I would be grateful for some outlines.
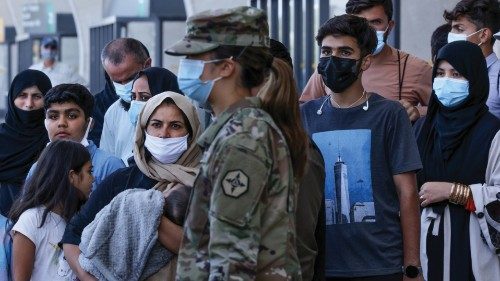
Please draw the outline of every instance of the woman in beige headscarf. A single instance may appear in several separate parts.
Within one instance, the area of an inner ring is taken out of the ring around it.
[[[138,119],[134,147],[134,160],[136,164],[117,171],[104,180],[92,194],[87,202],[72,221],[76,222],[64,233],[74,234],[80,237],[83,230],[94,218],[99,211],[112,201],[114,197],[123,191],[131,188],[156,189],[162,191],[168,204],[170,196],[175,193],[175,198],[171,205],[178,206],[178,209],[187,208],[190,188],[193,184],[197,173],[201,152],[196,142],[201,133],[200,123],[194,106],[182,95],[172,92],[165,92],[154,96],[146,103]],[[182,228],[185,212],[177,210],[170,211],[171,217],[166,207],[158,229],[158,239],[163,246],[173,253],[177,253],[182,239]],[[83,279],[89,276],[81,267],[77,260],[80,250],[77,245],[64,244],[65,255],[74,273]],[[175,257],[159,272],[146,280],[174,280],[177,257]]]
[[[190,102],[182,95],[172,92],[165,92],[151,98],[146,104],[140,115],[136,129],[134,148],[134,159],[139,170],[150,179],[157,181],[153,188],[163,191],[166,197],[173,191],[188,187],[192,187],[197,173],[201,152],[196,142],[197,138],[201,135],[201,129],[196,110]],[[163,216],[159,229],[159,240],[168,249],[177,253],[182,235],[182,227],[167,218]],[[174,280],[177,261],[176,256],[167,266],[147,280]],[[186,207],[188,202],[184,202]]]
[[[153,188],[163,191],[169,190],[178,183],[188,186],[193,185],[201,152],[195,141],[201,133],[200,123],[194,106],[182,95],[172,92],[164,92],[151,98],[146,104],[140,115],[136,130],[134,148],[134,159],[141,172],[149,178],[159,181]]]

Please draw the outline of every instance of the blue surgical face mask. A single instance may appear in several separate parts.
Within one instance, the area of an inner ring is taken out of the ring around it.
[[[132,99],[131,91],[132,91],[133,80],[131,80],[131,81],[123,85],[115,82],[113,82],[113,85],[115,89],[116,94],[124,101],[128,103],[130,103]]]
[[[386,30],[382,31],[376,31],[377,41],[377,45],[374,51],[373,50],[373,55],[376,55],[380,53],[385,45],[384,38],[386,31],[387,33],[388,28],[387,26]]]
[[[137,122],[138,118],[138,117],[140,113],[144,107],[146,103],[147,102],[132,100],[131,103],[130,107],[128,111],[129,117],[132,124],[133,125],[135,126]]]
[[[57,57],[57,50],[48,48],[42,48],[40,54],[42,59],[45,60],[55,60]]]
[[[433,89],[438,99],[443,106],[448,107],[452,107],[459,104],[467,98],[469,94],[469,82],[465,80],[461,80],[452,78],[442,77],[438,77],[434,79],[433,85]]]
[[[180,61],[178,75],[177,80],[178,78],[179,89],[188,97],[198,103],[199,107],[204,109],[208,111],[212,111],[208,102],[208,98],[215,82],[221,79],[222,77],[217,78],[212,80],[202,81],[200,78],[203,72],[205,64],[223,60],[224,59],[220,59],[208,61],[197,60],[187,59],[181,59]]]

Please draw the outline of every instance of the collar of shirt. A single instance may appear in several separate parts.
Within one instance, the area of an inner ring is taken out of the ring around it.
[[[52,70],[56,69],[58,65],[57,61],[53,61],[55,62],[50,66],[45,66],[44,61],[41,61],[41,68],[44,70]]]
[[[200,137],[197,142],[199,146],[203,149],[209,147],[217,135],[220,130],[237,111],[243,108],[254,107],[259,108],[261,103],[259,97],[249,97],[251,98],[246,98],[239,101],[232,105],[226,110],[218,116],[214,123],[212,123]]]
[[[96,151],[97,151],[97,146],[92,142],[94,141],[88,140],[89,145],[86,147],[89,152],[91,156],[91,158],[93,158]]]
[[[489,56],[486,57],[486,60],[487,68],[491,68],[489,67],[494,64],[494,63],[499,60],[498,59],[495,53],[496,52],[492,52]]]

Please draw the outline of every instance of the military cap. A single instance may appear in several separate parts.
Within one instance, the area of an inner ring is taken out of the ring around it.
[[[187,19],[187,33],[184,38],[165,50],[165,53],[172,55],[182,55],[199,54],[213,50],[222,45],[239,46],[269,47],[269,29],[266,12],[263,10],[251,7],[243,6],[230,9],[209,10],[193,15]]]

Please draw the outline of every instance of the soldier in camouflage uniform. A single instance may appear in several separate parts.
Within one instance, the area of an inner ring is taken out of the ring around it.
[[[261,104],[258,98],[246,98],[241,92],[250,94],[250,88],[262,83],[272,61],[269,49],[267,17],[264,11],[249,7],[241,7],[233,9],[203,12],[188,19],[188,30],[185,38],[165,51],[169,55],[187,55],[188,61],[203,58],[203,74],[200,74],[197,86],[183,87],[190,72],[184,70],[182,60],[179,69],[179,84],[184,93],[201,104],[207,100],[214,109],[217,120],[203,134],[198,141],[204,152],[201,163],[200,172],[196,180],[184,229],[184,236],[178,258],[177,280],[301,280],[300,267],[296,252],[295,209],[297,192],[290,155],[284,136],[268,113],[260,108]],[[247,60],[259,60],[252,62],[253,74],[260,77],[251,83],[241,71],[249,67]],[[219,49],[230,45],[234,54],[229,57],[214,59]],[[203,91],[192,90],[202,84],[211,84],[205,99],[200,96]],[[206,80],[207,75],[218,70],[216,79]],[[252,52],[263,53],[256,57]]]

